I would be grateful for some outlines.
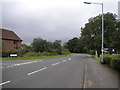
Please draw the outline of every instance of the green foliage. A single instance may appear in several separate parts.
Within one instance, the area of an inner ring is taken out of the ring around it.
[[[87,53],[94,54],[94,51],[97,51],[99,56],[101,52],[102,32],[102,15],[98,15],[98,16],[90,18],[88,22],[88,23],[85,24],[85,27],[81,27],[81,37],[79,38],[74,38],[70,40],[66,43],[65,47],[69,49],[70,52],[77,52],[82,53],[80,52],[85,53],[83,52]],[[116,15],[111,13],[108,13],[104,14],[104,47],[109,48],[113,48],[119,51],[116,52],[120,52],[120,44],[119,39],[120,41],[120,20],[119,22],[116,18]]]
[[[104,59],[106,63],[107,64],[112,68],[115,70],[119,71],[120,73],[120,56],[118,55],[106,55]]]
[[[116,58],[112,59],[110,66],[114,69],[120,72],[120,58]]]
[[[110,67],[110,65],[112,58],[108,57],[109,56],[105,56],[104,58],[106,65],[107,63]]]
[[[69,54],[70,52],[68,50],[61,46],[61,41],[60,40],[56,40],[53,42],[49,42],[46,40],[41,39],[43,38],[35,38],[32,43],[33,44],[29,45],[23,44],[21,48],[16,50],[7,52],[3,52],[3,56],[5,57],[9,57],[11,53],[12,54],[17,54],[19,58],[20,57],[32,57],[47,56],[62,55]]]
[[[86,47],[91,50],[97,50],[100,55],[101,50],[100,52],[101,48],[101,35],[102,31],[101,33],[102,28],[101,26],[101,22],[102,18],[101,20],[102,15],[100,15],[89,19],[89,21],[86,25],[85,23],[85,27],[81,29],[82,31],[81,37],[83,40],[85,47]],[[120,37],[120,30],[117,29],[120,29],[120,26],[117,24],[119,23],[116,18],[116,15],[115,15],[111,13],[106,13],[108,14],[104,14],[104,47],[113,48],[119,49],[120,51],[120,48],[117,47],[120,46],[120,41],[119,43]]]
[[[80,40],[76,37],[72,39],[67,42],[65,47],[69,49],[69,51],[73,53],[77,53],[80,52],[80,46],[79,48],[80,43],[79,45]]]
[[[47,44],[46,40],[44,40],[41,38],[35,38],[32,43],[32,46],[35,52],[41,52],[45,51],[45,48]]]
[[[0,38],[0,57],[2,57],[2,40]]]
[[[25,57],[34,57],[39,55],[35,52],[28,52],[24,55],[22,56]]]
[[[57,54],[61,55],[62,54],[62,50],[61,41],[60,40],[56,40],[53,42],[49,42],[45,40],[44,40],[41,38],[35,38],[32,43],[31,45],[32,45],[34,51],[37,52],[46,52],[48,54],[49,51],[49,55],[55,54],[53,55],[59,55]],[[50,53],[51,53],[51,54],[50,54]]]
[[[95,55],[95,51],[93,50],[91,50],[90,49],[89,54],[94,55]]]
[[[40,56],[52,56],[53,54],[49,52],[38,52],[37,55]]]
[[[69,50],[64,48],[63,46],[62,49],[62,55],[65,55],[70,54]]]
[[[21,59],[33,59],[46,58],[52,57],[53,58],[62,57],[71,55],[73,54],[67,54],[65,55],[58,55],[46,56],[38,56],[26,57],[16,57],[12,58],[8,57],[2,58],[3,60],[7,59],[8,60],[14,60],[18,59],[16,60]]]

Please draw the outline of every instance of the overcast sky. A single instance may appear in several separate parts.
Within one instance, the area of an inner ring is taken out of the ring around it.
[[[74,37],[80,37],[80,28],[85,26],[83,25],[86,23],[87,23],[89,18],[96,16],[100,14],[101,14],[101,5],[96,5],[90,4],[92,5],[83,4],[84,1],[95,2],[103,2],[104,4],[104,13],[111,12],[117,14],[118,14],[118,1],[120,0],[4,0],[1,2],[2,4],[2,8],[0,3],[0,9],[1,11],[2,9],[2,13],[0,16],[2,15],[2,25],[0,25],[0,27],[12,30],[22,39],[23,39],[23,43],[30,44],[33,40],[35,38],[40,37],[49,41],[60,40],[62,40],[63,43],[70,39],[71,39]]]

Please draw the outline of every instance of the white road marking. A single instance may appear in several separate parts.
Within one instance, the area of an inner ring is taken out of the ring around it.
[[[8,66],[5,68],[10,68],[11,67],[24,65],[29,64],[35,63],[39,61],[36,61],[33,61],[29,62],[21,63],[10,65],[12,66]],[[39,62],[42,62],[42,60],[40,60]]]
[[[5,68],[15,67],[13,65],[12,66],[8,66]]]
[[[71,58],[68,59],[71,60]]]
[[[0,67],[0,68],[4,68],[5,67]]]
[[[87,68],[88,70],[87,62],[87,58],[85,62],[85,66],[84,79],[83,88],[88,88],[86,87],[87,83]]]
[[[12,81],[7,81],[2,83],[0,85],[1,86],[5,84],[10,83]]]
[[[61,62],[66,62],[68,60],[65,60]]]
[[[46,69],[48,67],[45,67],[43,68],[30,73],[27,74],[30,75],[31,75],[38,72]]]
[[[57,63],[51,65],[53,66],[59,64],[61,62],[57,62]]]

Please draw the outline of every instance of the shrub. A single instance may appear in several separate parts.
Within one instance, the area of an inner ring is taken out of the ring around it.
[[[106,55],[104,58],[104,59],[106,63],[107,64],[112,68],[115,70],[119,71],[120,73],[120,56],[116,55]]]
[[[113,58],[111,61],[111,65],[110,63],[111,69],[112,67],[115,71],[116,70],[120,72],[120,58]]]
[[[90,49],[89,54],[94,55],[95,55],[95,51],[93,50],[91,50]]]
[[[51,56],[53,54],[49,52],[40,52],[39,51],[38,56]]]
[[[35,52],[29,52],[24,55],[22,56],[25,57],[34,57],[39,55]]]
[[[107,56],[105,56],[104,59],[105,63],[109,65],[110,66],[112,58]]]
[[[62,51],[61,54],[63,55],[70,54],[69,50],[62,47]]]
[[[9,57],[9,52],[2,52],[2,57]]]

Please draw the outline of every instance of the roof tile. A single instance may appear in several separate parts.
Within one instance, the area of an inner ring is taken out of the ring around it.
[[[0,38],[5,39],[16,40],[23,41],[20,39],[21,38],[17,36],[13,31],[1,28],[0,29]]]

